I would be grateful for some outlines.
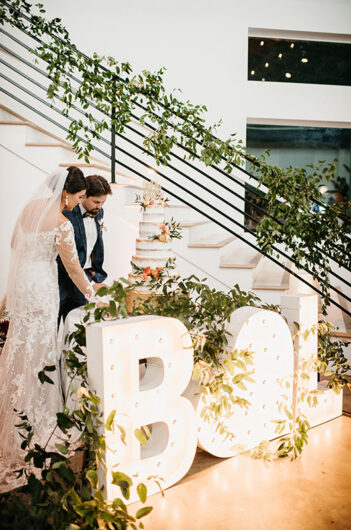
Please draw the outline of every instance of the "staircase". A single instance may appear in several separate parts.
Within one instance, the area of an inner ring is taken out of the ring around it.
[[[183,239],[173,241],[173,250],[177,259],[177,271],[184,276],[194,274],[200,278],[206,278],[209,286],[225,291],[229,290],[234,284],[238,284],[241,289],[253,291],[265,302],[271,304],[279,304],[281,295],[305,290],[303,284],[291,280],[288,272],[273,263],[257,251],[189,207],[173,199],[166,210],[167,219],[173,218],[180,222],[183,232]],[[89,164],[79,160],[68,142],[46,130],[0,103],[0,142],[2,153],[6,152],[8,171],[13,174],[12,167],[20,165],[22,174],[36,172],[38,182],[56,167],[67,167],[74,165],[80,167],[85,175],[97,173],[111,181],[111,167],[102,159],[97,156],[92,156]],[[106,266],[111,278],[126,277],[130,269],[130,260],[135,248],[135,239],[138,233],[138,225],[141,215],[139,206],[134,204],[135,195],[142,192],[143,182],[141,178],[116,170],[116,183],[112,184],[113,196],[107,200],[105,211],[105,223],[107,230],[104,236],[106,251]],[[330,311],[342,334],[351,331],[350,319],[336,309]],[[9,225],[5,232],[9,238],[11,220],[1,222]],[[13,211],[19,211],[23,204],[13,204]],[[3,290],[6,281],[3,276],[1,284]],[[7,253],[5,242],[3,242],[4,253]],[[291,268],[291,263],[286,261],[287,268]],[[34,184],[31,178],[31,189]]]
[[[243,290],[252,290],[268,303],[279,303],[281,294],[287,293],[289,287],[287,273],[267,260],[257,251],[247,247],[244,243],[179,201],[172,200],[166,210],[166,219],[173,218],[180,222],[183,232],[183,239],[173,241],[173,250],[177,258],[178,271],[183,275],[194,274],[201,278],[206,277],[211,286],[225,291],[230,289],[237,282]],[[85,175],[97,173],[111,181],[111,173],[109,165],[98,157],[91,157],[91,163],[85,163],[78,159],[69,143],[47,131],[0,103],[0,140],[2,150],[6,150],[14,159],[21,160],[24,173],[29,166],[37,170],[41,181],[44,174],[49,174],[56,166],[65,167],[72,165],[80,167]],[[113,277],[126,276],[130,269],[130,259],[134,250],[135,238],[138,232],[138,225],[140,218],[140,206],[133,204],[136,193],[142,193],[143,187],[142,179],[116,171],[116,184],[112,184],[113,190],[113,198],[109,198],[106,204],[105,213],[107,226],[113,226],[112,234],[105,234],[107,257],[109,261],[109,240],[114,248],[124,249],[117,263],[110,262]],[[123,240],[128,230],[132,245],[119,244],[119,234],[123,233]],[[110,216],[113,225],[108,221]]]
[[[5,291],[5,278],[9,265],[8,252],[11,229],[24,201],[40,181],[56,167],[80,166],[85,174],[99,173],[113,182],[114,194],[107,202],[105,210],[105,224],[109,228],[104,237],[106,244],[106,267],[111,273],[112,278],[126,276],[130,269],[130,260],[133,253],[140,215],[139,207],[134,204],[135,194],[141,192],[145,177],[158,180],[171,200],[166,216],[180,221],[183,231],[183,239],[173,241],[173,248],[179,273],[185,276],[194,274],[200,278],[206,277],[209,285],[225,291],[237,283],[242,289],[254,291],[265,303],[277,304],[284,293],[314,293],[317,286],[308,273],[296,269],[285,250],[277,247],[274,257],[267,257],[259,251],[254,233],[244,227],[244,206],[251,203],[244,196],[246,179],[245,170],[237,166],[230,176],[219,166],[205,166],[197,159],[184,161],[184,148],[176,145],[172,149],[170,164],[157,168],[157,176],[150,168],[155,166],[154,160],[143,144],[143,137],[153,130],[150,122],[146,127],[141,120],[146,107],[137,102],[122,134],[111,127],[111,100],[107,100],[108,110],[98,108],[93,101],[88,101],[90,120],[81,108],[74,105],[66,117],[61,100],[62,90],[58,85],[54,100],[47,99],[48,76],[46,59],[33,59],[33,51],[40,43],[45,47],[50,46],[13,21],[1,28],[0,61],[0,136],[4,189],[3,197],[15,197],[9,213],[1,218],[2,229],[0,243],[4,253],[0,278],[0,293]],[[351,273],[335,264],[330,282],[333,303],[328,318],[339,326],[340,333],[349,334],[351,304],[343,296],[351,300]],[[93,138],[94,149],[88,163],[78,158],[66,139],[69,125],[73,121],[80,122],[79,131],[84,144],[84,127],[89,129],[92,123],[104,121],[107,128]],[[72,85],[71,97],[80,85],[82,72],[77,70],[66,73]],[[347,275],[348,285],[342,282]],[[65,49],[68,43],[61,41]]]

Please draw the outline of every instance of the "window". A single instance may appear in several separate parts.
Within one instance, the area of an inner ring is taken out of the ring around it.
[[[337,172],[336,177],[332,182],[321,182],[321,190],[325,195],[325,202],[330,204],[344,200],[350,200],[351,196],[351,129],[332,127],[300,126],[288,125],[247,124],[247,153],[259,156],[265,149],[270,149],[270,156],[265,160],[269,164],[285,168],[289,166],[298,167],[306,167],[308,163],[317,164],[321,159],[331,163],[336,159]],[[247,185],[246,194],[247,199],[254,202],[259,207],[264,209],[264,199],[262,195],[258,196],[252,193],[251,186]],[[256,221],[262,217],[262,212],[258,211],[254,206],[246,205],[246,214],[250,214]],[[245,217],[245,225],[249,228],[255,228],[256,222]]]
[[[299,40],[291,38],[249,37],[248,72],[248,80],[259,81],[307,83],[351,86],[351,44],[349,43],[308,40]]]

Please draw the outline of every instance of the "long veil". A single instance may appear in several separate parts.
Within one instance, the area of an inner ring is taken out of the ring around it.
[[[23,266],[23,262],[28,258],[28,255],[40,257],[41,243],[41,235],[44,233],[51,234],[54,239],[54,230],[57,226],[60,213],[60,205],[62,193],[67,175],[67,170],[59,168],[48,176],[45,180],[34,193],[22,210],[17,220],[13,233],[11,243],[11,254],[10,269],[6,293],[6,307],[10,316],[20,309],[16,284],[19,269]]]
[[[17,427],[18,421],[18,411],[25,412],[33,429],[32,443],[46,444],[48,440],[54,445],[55,439],[51,434],[56,426],[56,413],[62,409],[62,398],[59,363],[60,352],[57,346],[57,322],[59,303],[59,296],[56,259],[57,251],[55,244],[60,215],[60,204],[67,173],[65,169],[59,169],[50,175],[36,191],[20,213],[13,234],[11,264],[7,292],[7,307],[10,319],[10,324],[6,342],[0,357],[0,493],[17,487],[23,483],[24,477],[18,478],[13,471],[27,465],[24,461],[24,453],[20,446],[21,440]],[[38,375],[45,366],[55,366],[55,371],[49,373],[54,384],[41,384]]]

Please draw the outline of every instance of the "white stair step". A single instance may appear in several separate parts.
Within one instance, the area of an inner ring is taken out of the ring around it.
[[[31,126],[31,124],[30,123],[26,121],[12,120],[1,120],[0,123],[0,125],[17,126]]]
[[[54,142],[27,142],[26,141],[25,146],[30,147],[36,147],[41,148],[39,147],[58,148],[62,148],[72,152],[74,150],[73,149],[69,144],[65,144],[60,142],[56,142],[52,141]]]
[[[186,205],[179,204],[169,203],[165,210],[166,219],[169,220],[173,218],[185,226],[191,225],[198,222],[208,222],[206,218],[190,207]]]
[[[215,236],[204,237],[196,243],[191,243],[187,246],[190,248],[222,248],[229,244],[235,240],[235,236],[231,236],[224,238],[224,239],[219,236],[221,235],[213,235]]]
[[[289,272],[284,269],[273,262],[268,257],[263,257],[260,261],[256,269],[254,276],[252,288],[255,290],[276,290],[281,291],[289,289]],[[285,260],[283,264],[290,268],[292,263]]]
[[[220,268],[254,269],[257,265],[261,259],[261,255],[258,251],[247,245],[241,240],[237,239],[230,244],[225,247],[221,252],[220,264]]]
[[[219,242],[224,240],[233,235],[232,234],[216,224],[212,221],[208,220],[205,225],[196,226],[191,228],[189,231],[189,239],[188,244],[190,245],[200,243],[205,239],[206,241],[209,239],[213,242]]]
[[[111,170],[109,166],[104,164],[95,162],[89,163],[83,163],[79,161],[75,162],[73,161],[68,163],[61,163],[59,167],[69,167],[73,165],[80,168],[83,172],[85,176],[92,174],[92,171],[96,173],[103,173],[103,176],[109,181],[111,177]],[[123,184],[127,186],[131,184],[134,185],[134,183],[138,182],[138,177],[132,175],[128,175],[121,172],[117,171],[115,172],[117,184]]]
[[[208,222],[206,221],[194,221],[192,222],[180,222],[180,227],[183,228],[190,228],[202,226],[208,224]]]
[[[3,121],[15,121],[13,120],[19,121],[19,118],[14,114],[5,109],[1,104],[0,106],[0,120]]]

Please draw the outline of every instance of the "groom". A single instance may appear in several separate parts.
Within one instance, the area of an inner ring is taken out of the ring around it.
[[[103,229],[102,219],[104,214],[102,208],[108,196],[112,194],[111,188],[106,179],[98,175],[93,175],[86,178],[87,187],[85,199],[71,211],[63,210],[63,214],[70,220],[73,226],[75,235],[75,241],[80,264],[89,280],[95,282],[95,291],[102,285],[108,274],[103,270],[104,252],[102,233]],[[69,277],[64,267],[60,258],[57,257],[60,299],[59,323],[62,317],[64,321],[68,313],[75,308],[85,305],[87,301],[83,295]]]

